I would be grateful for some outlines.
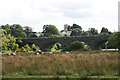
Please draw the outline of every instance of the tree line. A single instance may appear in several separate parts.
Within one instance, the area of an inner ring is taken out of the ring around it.
[[[110,35],[113,33],[111,32],[106,28],[104,27],[103,26],[100,33],[98,33],[98,30],[94,28],[89,28],[88,31],[86,31],[82,30],[82,27],[76,24],[71,25],[73,26],[68,26],[67,31],[71,31],[71,34],[70,35],[66,34],[63,36],[86,36],[99,35]],[[44,25],[43,28],[43,32],[41,33],[44,33],[39,36],[41,37],[60,37],[60,34],[57,28],[53,25]],[[63,30],[60,31],[61,33],[65,31]]]
[[[12,24],[14,25],[5,24],[7,25],[2,25],[1,28],[7,31],[7,34],[11,34],[11,36],[25,38],[30,38],[37,37],[33,31],[31,27],[27,26],[22,27],[22,26],[18,24]],[[71,31],[71,34],[69,35],[65,34],[64,36],[84,36],[99,35],[109,35],[113,33],[111,32],[107,29],[108,28],[102,27],[102,28],[99,34],[98,31],[98,30],[94,28],[89,28],[88,31],[84,31],[81,26],[80,26],[76,24],[71,25],[73,26],[68,26],[68,27],[67,31]],[[59,31],[56,26],[49,24],[51,25],[45,25],[43,26],[43,30],[41,35],[38,36],[41,37],[60,37],[60,32],[62,33],[64,30],[61,30],[59,33]]]
[[[18,50],[18,48],[21,48],[22,50],[27,47],[29,50],[29,46],[27,45],[23,45],[21,39],[24,38],[34,38],[39,36],[36,36],[31,27],[27,26],[22,27],[22,26],[18,24],[15,24],[11,25],[7,24],[5,25],[0,26],[2,33],[2,49],[5,50],[9,50],[9,49],[13,51]],[[89,28],[88,31],[84,31],[81,26],[80,26],[76,24],[71,25],[73,26],[68,26],[67,30],[70,31],[71,31],[70,37],[71,36],[84,36],[99,35],[111,35],[109,39],[109,41],[108,41],[110,46],[120,48],[119,43],[120,45],[120,33],[118,32],[113,33],[108,30],[107,28],[103,27],[102,28],[99,34],[98,31],[98,30],[94,28]],[[43,27],[43,31],[41,35],[38,37],[61,37],[60,34],[60,32],[62,32],[65,30],[62,30],[59,32],[56,26],[52,25],[44,25]],[[65,35],[63,36],[67,36],[69,35]],[[34,44],[33,46],[35,46]],[[32,45],[31,46],[32,48]]]

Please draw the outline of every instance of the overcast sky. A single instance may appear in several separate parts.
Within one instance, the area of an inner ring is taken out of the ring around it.
[[[106,27],[107,28],[111,31],[113,32],[118,30],[118,1],[120,0],[0,0],[0,25],[11,24],[9,25],[15,24],[19,24],[22,26],[28,26],[32,27],[34,31],[38,32],[43,30],[43,25],[50,24],[55,25],[59,30],[59,31],[64,29],[64,24],[68,24],[71,25],[74,23],[75,23],[81,26],[85,31],[92,27],[97,29],[100,31],[102,27]]]

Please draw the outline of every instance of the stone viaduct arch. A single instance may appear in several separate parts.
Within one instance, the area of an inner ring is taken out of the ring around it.
[[[104,35],[100,36],[88,36],[74,37],[64,37],[54,38],[56,37],[50,38],[35,38],[31,39],[33,38],[29,39],[22,39],[24,45],[25,44],[34,44],[38,46],[42,49],[48,48],[48,46],[54,43],[58,42],[62,44],[62,46],[65,46],[70,44],[71,42],[76,41],[82,41],[86,43],[86,44],[90,46],[91,49],[96,50],[100,50],[101,43],[103,43],[107,41],[109,37],[110,36]]]

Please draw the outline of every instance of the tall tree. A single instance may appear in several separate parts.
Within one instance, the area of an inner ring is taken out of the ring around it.
[[[81,26],[77,25],[78,24],[73,24],[70,28],[69,26],[69,31],[71,27],[71,31],[72,31],[70,35],[71,36],[81,36],[82,32],[82,30]]]
[[[78,29],[82,30],[81,26],[77,25],[78,24],[73,24],[71,27],[71,29]]]
[[[94,28],[89,28],[88,33],[89,31],[89,35],[98,35],[98,30],[97,30]]]
[[[82,30],[78,28],[77,29],[73,29],[71,33],[71,36],[80,36],[82,34]]]
[[[14,51],[18,50],[19,45],[17,44],[16,43],[16,38],[15,38],[9,34],[7,34],[7,31],[3,29],[1,29],[2,31],[2,50],[10,50]]]
[[[48,37],[52,35],[59,35],[59,32],[57,28],[53,25],[45,25],[44,24],[43,29],[44,36]]]
[[[33,31],[31,27],[27,26],[24,26],[23,29],[27,36],[28,39],[28,37],[32,32]]]
[[[101,30],[101,34],[109,34],[107,35],[111,34],[110,30],[109,32],[107,28],[103,27]]]
[[[1,28],[7,31],[7,34],[11,34],[11,32],[10,25],[8,24],[4,25],[2,25]]]
[[[111,46],[118,48],[120,52],[120,32],[116,32],[110,36],[108,42]]]
[[[11,35],[15,37],[20,37],[25,38],[26,36],[26,34],[21,26],[22,25],[16,24],[14,24],[10,26],[11,30]]]

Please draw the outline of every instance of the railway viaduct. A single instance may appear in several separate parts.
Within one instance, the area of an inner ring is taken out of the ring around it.
[[[105,35],[100,35],[98,36],[88,36],[74,37],[61,37],[55,38],[57,37],[49,38],[36,38],[26,39],[22,39],[24,45],[25,44],[34,44],[40,47],[40,49],[44,49],[48,48],[53,44],[57,42],[59,42],[62,46],[63,47],[70,44],[71,42],[76,41],[80,41],[84,42],[88,45],[89,45],[91,49],[96,50],[100,50],[100,46],[105,42],[108,40],[109,36]]]

